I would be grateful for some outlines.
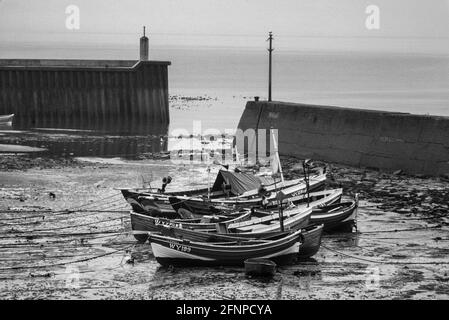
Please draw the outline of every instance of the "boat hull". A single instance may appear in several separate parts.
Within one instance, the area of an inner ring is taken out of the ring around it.
[[[302,241],[301,231],[298,231],[281,239],[257,244],[243,245],[214,245],[183,240],[151,234],[149,235],[149,239],[153,254],[159,263],[164,266],[198,266],[237,265],[242,266],[247,259],[261,258],[273,260],[278,263],[283,263],[292,262],[296,260]]]
[[[302,233],[304,240],[303,244],[300,249],[298,255],[299,260],[304,260],[309,258],[315,255],[318,251],[321,245],[321,241],[324,227],[323,225],[315,225],[317,226],[312,226],[302,230]]]
[[[190,230],[216,231],[216,223],[210,223],[192,222],[187,221],[183,220],[169,220],[169,219],[153,217],[148,215],[132,212],[130,214],[131,222],[131,226],[135,239],[140,242],[145,242],[148,238],[148,232],[156,232],[160,231],[160,226],[165,226],[178,228]],[[239,215],[235,215],[229,218],[229,220],[225,223],[234,223],[244,221],[250,218],[250,212]]]
[[[342,203],[334,204],[317,209],[312,213],[310,221],[314,224],[324,224],[324,231],[329,232],[341,231],[342,232],[350,232],[356,223],[357,211],[358,208],[357,201],[351,201]],[[332,209],[335,210],[332,213]]]

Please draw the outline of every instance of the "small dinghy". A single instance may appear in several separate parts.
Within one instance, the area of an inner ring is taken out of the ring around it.
[[[153,254],[158,262],[162,265],[167,266],[171,265],[176,266],[193,266],[236,265],[243,266],[246,259],[261,258],[270,259],[280,263],[288,263],[296,260],[299,249],[303,241],[301,230],[273,240],[252,240],[232,242],[216,243],[210,243],[196,242],[158,235],[159,234],[149,233],[149,240]]]
[[[245,269],[245,274],[251,276],[268,277],[272,277],[275,275],[276,269],[276,263],[271,260],[267,259],[254,258],[256,259],[248,259],[244,261]]]

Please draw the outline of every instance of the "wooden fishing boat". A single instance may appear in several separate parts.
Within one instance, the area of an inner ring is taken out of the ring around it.
[[[256,258],[266,258],[281,263],[294,261],[297,257],[302,241],[301,231],[297,231],[286,236],[282,236],[274,240],[251,240],[234,242],[214,243],[195,242],[149,233],[149,240],[153,254],[158,262],[162,265],[167,266],[171,265],[176,266],[187,266],[204,265],[208,266],[217,265],[243,265],[245,260]]]
[[[250,237],[258,233],[263,233],[281,231],[281,225],[279,219],[279,213],[272,213],[263,217],[242,221],[234,222],[227,225],[226,234],[233,235],[233,234],[242,235],[246,234]],[[286,210],[282,212],[284,229],[287,230],[298,230],[309,225],[310,218],[313,207],[306,208],[294,207],[294,208]]]
[[[265,200],[260,195],[260,189],[262,185],[266,194],[271,194],[271,200],[275,195],[275,191],[284,190],[291,196],[303,193],[305,189],[305,184],[303,179],[297,179],[280,182],[275,182],[272,178],[255,176],[245,173],[238,173],[222,170],[220,170],[214,183],[210,191],[206,188],[171,192],[165,192],[165,185],[160,189],[121,189],[122,194],[125,199],[132,207],[135,212],[145,212],[155,216],[161,216],[169,218],[190,218],[216,212],[226,211],[225,207],[214,210],[224,201],[224,206],[234,205],[233,210],[254,205]],[[326,178],[326,174],[321,174],[310,177],[310,191],[323,190]],[[192,211],[178,210],[184,208],[178,205],[178,200],[174,199],[170,202],[170,197],[180,197],[182,201],[193,199],[193,201],[200,201],[199,208]],[[211,203],[208,205],[203,204],[206,200]]]
[[[161,231],[158,227],[162,225],[167,226],[174,227],[176,233],[171,235],[174,237],[181,237],[195,241],[209,241],[214,238],[217,239],[214,233],[220,233],[225,236],[267,239],[278,234],[280,228],[278,219],[279,215],[277,210],[246,209],[226,216],[215,215],[194,219],[169,219],[157,217],[153,217],[145,213],[131,212],[131,226],[134,233],[134,237],[140,242],[144,242],[147,237],[147,232],[152,231]],[[330,203],[334,203],[340,200],[342,193],[342,189],[333,189],[310,194],[310,201],[309,206],[312,210],[310,215],[306,202],[296,207],[288,208],[286,204],[283,216],[288,219],[286,226],[292,229],[294,225],[298,228],[307,226],[313,213],[313,208],[319,207]],[[222,230],[220,232],[220,222],[225,222]],[[305,216],[294,216],[296,214],[305,212]],[[245,221],[252,221],[244,224],[236,224]],[[197,233],[192,231],[200,231],[207,234]],[[176,230],[177,226],[181,230]]]
[[[217,222],[221,222],[229,224],[247,220],[251,217],[251,213],[248,209],[228,216],[214,216],[204,217],[201,219],[170,219],[154,217],[144,214],[130,211],[131,225],[135,239],[140,242],[145,242],[147,239],[149,231],[159,231],[158,226],[162,225],[176,227],[189,230],[194,230],[215,231]]]
[[[158,225],[157,228],[158,233],[167,236],[180,239],[199,242],[230,242],[242,240],[247,240],[251,239],[256,240],[269,240],[278,237],[283,234],[286,235],[292,232],[290,231],[286,231],[282,232],[278,231],[267,232],[263,232],[248,234],[232,234],[218,233],[213,229],[208,230],[206,229],[189,229],[181,228],[173,226],[165,225]]]
[[[158,232],[162,235],[183,240],[212,243],[215,242],[235,242],[252,239],[253,240],[259,239],[260,240],[270,240],[284,236],[295,230],[280,232],[282,231],[277,231],[241,234],[221,234],[212,232],[208,232],[200,230],[193,230],[164,225],[158,225]],[[323,225],[312,225],[301,229],[304,241],[298,253],[298,258],[302,260],[306,259],[316,254],[320,248],[323,229]]]
[[[212,202],[207,199],[194,199],[187,197],[170,197],[169,200],[176,211],[186,217],[191,216],[191,217],[209,214],[214,214],[231,212],[238,209],[245,208],[262,208],[266,210],[272,210],[278,207],[279,203],[273,196],[265,200],[261,198],[256,199],[242,200],[235,202],[230,202],[225,200],[220,202],[216,201]],[[285,207],[295,205],[300,205],[304,204],[308,201],[316,206],[321,206],[339,202],[342,195],[342,188],[306,193],[288,193],[289,191],[283,191],[286,197],[282,202],[282,206]]]
[[[304,241],[299,251],[298,256],[299,260],[304,260],[309,258],[316,254],[320,248],[322,235],[324,227],[324,225],[314,225],[306,227],[307,228],[302,229],[302,233]]]
[[[357,215],[358,203],[357,199],[355,200],[342,202],[328,205],[317,208],[315,208],[310,219],[311,223],[316,224],[324,224],[324,231],[345,231],[349,232],[352,231],[353,227],[356,223]]]

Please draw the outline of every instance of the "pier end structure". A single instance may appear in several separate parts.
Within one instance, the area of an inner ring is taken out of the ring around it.
[[[343,164],[359,167],[375,168],[390,171],[401,170],[408,173],[432,175],[449,175],[449,117],[421,115],[405,113],[305,104],[281,102],[255,101],[248,101],[239,123],[238,128],[244,131],[248,129],[265,129],[268,133],[270,128],[278,129],[279,154]],[[256,146],[256,142],[248,140],[248,145]],[[245,154],[248,150],[238,150],[240,154]]]

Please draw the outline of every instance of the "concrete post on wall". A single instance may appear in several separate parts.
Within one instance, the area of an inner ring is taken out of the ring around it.
[[[143,28],[143,35],[140,39],[140,61],[148,61],[149,59],[149,40],[147,36],[146,38],[145,31],[145,25]]]

